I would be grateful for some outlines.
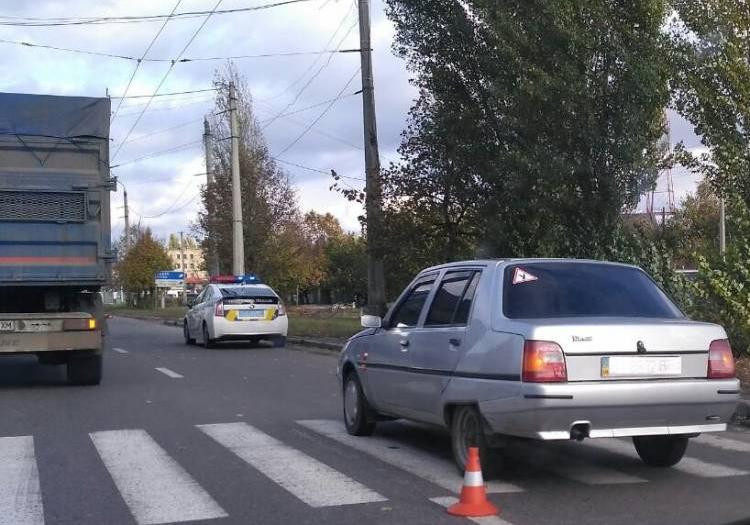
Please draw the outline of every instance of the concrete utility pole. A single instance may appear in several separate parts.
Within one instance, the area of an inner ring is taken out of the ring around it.
[[[127,191],[123,188],[124,208],[124,213],[125,243],[125,247],[126,253],[130,248],[130,232],[129,213]]]
[[[209,216],[208,221],[208,269],[210,275],[217,275],[220,273],[218,255],[216,246],[215,229],[215,219]],[[204,133],[203,137],[204,141],[207,182],[207,188],[210,189],[214,181],[213,168],[213,152],[212,148],[213,140],[209,123],[207,118],[204,118]],[[210,191],[208,195],[210,199]]]
[[[244,238],[242,212],[239,154],[239,129],[237,117],[237,106],[234,82],[229,82],[229,105],[231,137],[232,200],[233,216],[233,272],[236,276],[245,274],[244,263]]]
[[[720,255],[724,256],[726,249],[726,216],[725,201],[723,197],[720,200],[720,210],[719,233],[719,245]]]
[[[368,264],[368,313],[384,316],[386,303],[382,245],[383,241],[382,226],[382,187],[379,156],[373,80],[371,49],[370,9],[369,0],[358,0],[359,15],[361,68],[362,83],[366,180],[366,217]]]
[[[187,279],[188,274],[187,271],[187,265],[185,257],[184,242],[184,232],[180,231],[180,250],[181,266],[183,273],[183,281],[182,294],[183,304],[186,303],[186,293],[185,282]]]

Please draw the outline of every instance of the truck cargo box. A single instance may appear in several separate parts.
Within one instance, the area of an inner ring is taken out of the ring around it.
[[[112,257],[110,230],[110,191],[115,189],[109,170],[109,143],[110,99],[104,98],[69,97],[0,93],[0,286],[65,286],[98,287],[108,282]]]

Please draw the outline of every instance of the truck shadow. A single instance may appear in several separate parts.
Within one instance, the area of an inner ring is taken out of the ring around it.
[[[38,387],[58,387],[67,385],[65,366],[40,365],[35,356],[3,356],[2,366],[0,366],[0,390],[27,387],[31,386]]]

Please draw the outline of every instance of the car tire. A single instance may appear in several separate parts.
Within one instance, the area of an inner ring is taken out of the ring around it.
[[[490,463],[490,452],[484,428],[484,422],[482,416],[474,406],[460,406],[454,410],[451,420],[451,444],[454,461],[459,473],[464,474],[469,447],[478,447],[482,468],[485,475],[489,472],[488,468]]]
[[[286,339],[288,339],[284,336],[276,336],[271,339],[272,345],[275,348],[284,348],[286,345]]]
[[[347,432],[351,435],[358,436],[367,436],[372,434],[376,428],[376,423],[373,417],[373,412],[367,400],[356,372],[350,372],[346,377],[344,381],[343,394],[343,416]]]
[[[684,456],[688,443],[688,437],[672,436],[635,436],[633,441],[636,451],[644,463],[650,466],[657,467],[671,467],[678,463]]]
[[[194,345],[196,342],[195,338],[192,338],[189,329],[187,321],[185,321],[183,325],[183,333],[186,346],[187,345]]]
[[[100,384],[102,376],[102,354],[98,353],[92,353],[88,354],[78,354],[69,356],[67,362],[67,379],[70,384],[75,385],[96,385]]]
[[[204,322],[202,329],[203,346],[207,349],[215,348],[215,340],[211,339],[209,331],[207,326]]]

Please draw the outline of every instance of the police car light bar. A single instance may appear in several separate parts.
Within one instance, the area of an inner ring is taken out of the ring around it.
[[[222,275],[212,276],[209,281],[212,284],[261,284],[262,280],[254,274],[247,274],[243,275]]]

